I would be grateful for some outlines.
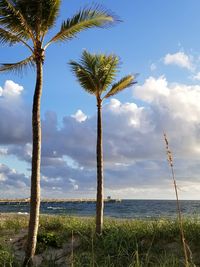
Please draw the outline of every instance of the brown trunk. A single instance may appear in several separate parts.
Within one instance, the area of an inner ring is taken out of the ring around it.
[[[97,165],[97,191],[96,210],[96,233],[98,234],[102,234],[103,220],[104,197],[103,186],[103,155],[102,136],[102,115],[101,113],[102,101],[98,96],[97,101],[97,106],[98,110],[97,117],[97,143],[96,147]]]
[[[23,267],[24,266],[31,266],[33,257],[35,253],[37,240],[37,236],[39,223],[40,199],[40,173],[41,151],[41,131],[40,110],[40,106],[42,90],[42,81],[43,71],[42,66],[43,64],[41,59],[36,62],[37,74],[35,90],[33,101],[32,118],[32,135],[33,139],[32,144],[33,145],[32,152],[32,164],[31,185],[30,208],[30,213],[28,233],[27,245],[24,263]]]

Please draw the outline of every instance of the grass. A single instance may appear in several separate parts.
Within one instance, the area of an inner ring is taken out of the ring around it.
[[[179,267],[184,266],[184,257],[180,237],[178,221],[163,219],[153,221],[137,220],[118,220],[106,219],[102,236],[95,236],[95,224],[93,218],[82,218],[59,216],[45,216],[40,217],[40,227],[38,237],[37,255],[50,249],[61,249],[65,243],[70,247],[67,255],[69,266],[78,267],[141,267],[145,266],[154,267],[160,266],[165,267]],[[15,216],[11,215],[4,218],[0,221],[0,266],[13,266],[17,267],[21,265],[14,256],[9,240],[27,226],[28,221],[26,216]],[[184,220],[183,223],[186,238],[193,253],[193,262],[200,267],[200,256],[198,252],[200,245],[200,221],[197,217]],[[40,266],[45,267],[58,266],[55,259],[47,258]],[[189,265],[194,267],[194,264]]]

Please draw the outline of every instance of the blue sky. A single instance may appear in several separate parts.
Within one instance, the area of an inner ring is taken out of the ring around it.
[[[177,174],[183,189],[181,194],[183,198],[198,198],[199,192],[187,188],[198,188],[199,178],[198,174],[199,142],[199,110],[197,101],[200,94],[199,86],[200,80],[200,21],[199,17],[200,3],[196,0],[184,0],[168,1],[152,0],[151,3],[144,0],[131,1],[131,0],[95,1],[114,13],[123,21],[108,29],[92,29],[79,34],[77,38],[66,43],[52,45],[47,49],[44,70],[44,81],[42,101],[42,115],[44,132],[43,139],[44,143],[43,148],[42,183],[44,196],[50,196],[53,192],[56,196],[75,197],[81,195],[90,197],[95,195],[95,117],[96,107],[95,98],[83,91],[70,71],[67,63],[72,59],[78,60],[84,48],[91,52],[105,53],[114,53],[119,56],[122,62],[119,78],[128,73],[139,73],[137,86],[129,89],[104,104],[104,137],[106,193],[110,194],[116,197],[141,198],[173,198],[162,138],[163,129],[169,133],[177,161]],[[35,70],[27,70],[26,75],[0,74],[0,86],[4,91],[15,88],[20,93],[14,96],[0,95],[0,109],[3,115],[1,122],[3,135],[0,134],[1,154],[0,182],[7,185],[4,196],[14,195],[19,196],[28,194],[30,167],[30,116],[35,77]],[[50,35],[58,31],[61,21],[73,15],[79,8],[92,3],[92,1],[65,1],[61,4],[61,14],[55,27]],[[28,54],[24,47],[18,45],[11,47],[1,47],[0,54],[0,62],[14,62],[22,59]],[[17,185],[13,181],[15,176],[11,170],[15,168],[16,176],[24,182],[19,184],[20,191],[13,193]],[[6,81],[14,82],[5,86]],[[27,132],[19,137],[23,130]],[[23,90],[19,89],[18,85],[22,86]],[[16,114],[22,114],[20,119]],[[64,141],[60,145],[59,140]],[[170,188],[165,190],[166,185]]]
[[[71,73],[67,64],[71,58],[76,60],[80,57],[82,49],[87,49],[92,52],[97,52],[114,53],[120,56],[122,63],[120,76],[129,73],[141,73],[137,82],[141,82],[149,75],[151,63],[158,62],[163,56],[169,52],[174,53],[182,49],[187,52],[199,53],[199,36],[198,32],[200,25],[198,10],[199,5],[198,1],[176,1],[174,2],[168,1],[164,4],[160,1],[151,1],[151,4],[147,4],[146,1],[135,1],[127,0],[125,6],[123,1],[98,1],[98,3],[119,16],[122,22],[109,29],[93,29],[82,33],[75,39],[67,43],[57,44],[52,45],[47,51],[44,73],[44,79],[43,102],[42,109],[44,113],[47,110],[56,110],[57,114],[62,118],[63,114],[69,114],[81,106],[86,112],[92,113],[94,109],[94,103],[93,98],[87,95],[75,81],[75,79]],[[27,75],[22,77],[17,77],[17,75],[1,75],[0,80],[1,84],[7,79],[11,78],[26,88],[25,96],[31,104],[34,85],[33,84],[35,77],[34,71],[27,71]],[[83,1],[63,1],[61,9],[61,14],[54,32],[58,30],[61,21],[66,18],[72,15],[82,7],[86,5]],[[22,59],[27,51],[19,46],[15,46],[10,48],[5,47],[1,48],[1,62],[12,62]],[[163,74],[168,75],[170,80],[184,81],[186,75],[182,71],[175,74],[167,68],[160,66],[156,73],[158,75]],[[131,97],[130,89],[119,97],[124,100]],[[91,4],[88,0],[86,3]]]

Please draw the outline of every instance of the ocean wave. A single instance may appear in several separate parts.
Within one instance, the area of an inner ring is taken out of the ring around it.
[[[47,207],[47,209],[58,210],[62,210],[64,208],[60,207],[54,207],[51,206]]]
[[[26,212],[17,212],[17,214],[24,215],[28,215],[30,213]]]

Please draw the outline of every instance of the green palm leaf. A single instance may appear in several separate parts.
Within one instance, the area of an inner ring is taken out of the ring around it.
[[[102,69],[100,68],[99,76],[101,77],[100,79],[101,87],[100,85],[101,91],[101,92],[105,91],[111,84],[115,78],[118,71],[119,62],[119,58],[117,56],[113,55],[108,55],[110,56],[105,56],[103,60],[103,65],[104,67]]]
[[[7,42],[10,46],[20,42],[24,44],[32,53],[33,51],[33,50],[22,38],[17,35],[13,34],[13,33],[6,30],[2,28],[0,28],[0,43],[2,44],[6,44]]]
[[[10,32],[5,30],[6,29],[0,28],[0,43],[2,44],[9,43],[9,45],[12,45],[16,43],[16,42],[20,42],[22,40],[17,36],[15,35]]]
[[[68,39],[72,39],[74,37],[80,32],[86,29],[94,27],[104,27],[108,26],[113,23],[114,23],[115,20],[113,16],[111,15],[105,10],[104,10],[97,7],[95,9],[89,8],[90,9],[85,8],[81,10],[70,19],[67,20],[62,23],[60,31],[47,43],[46,48],[50,43],[60,41],[64,41]]]
[[[115,77],[118,70],[118,67],[119,61],[118,57],[114,55],[96,54],[92,54],[88,52],[85,50],[83,53],[80,61],[82,66],[90,75],[95,84],[95,88],[99,90],[100,93],[107,89],[107,88],[112,82]]]
[[[61,2],[60,0],[52,0],[50,1],[46,1],[44,6],[43,9],[43,17],[45,17],[45,23],[43,24],[43,28],[44,36],[46,32],[54,26],[57,16],[58,18],[59,10]]]
[[[80,64],[74,61],[70,61],[69,64],[70,65],[72,70],[75,74],[77,78],[77,79],[81,85],[87,92],[91,94],[95,94],[97,91],[97,86],[96,82],[93,78],[93,77],[90,72],[89,72]]]
[[[103,98],[109,98],[109,97],[114,95],[120,92],[126,88],[127,88],[135,84],[136,84],[135,78],[136,77],[132,75],[128,75],[124,77],[121,80],[114,84],[110,90]]]
[[[98,60],[99,62],[99,58],[98,55],[89,53],[85,50],[84,50],[81,57],[80,62],[80,63],[82,67],[88,74],[92,80],[94,84],[93,86],[96,90],[100,87],[98,73],[98,69],[97,65],[99,65]]]
[[[90,53],[86,50],[84,50],[81,57],[80,62],[85,70],[86,70],[90,73],[94,75],[98,74],[96,73],[97,67],[96,69],[98,59],[96,54],[92,54]]]
[[[17,3],[20,3],[20,1],[8,0],[1,0],[0,3],[0,24],[4,26],[8,29],[14,34],[18,33],[17,34],[17,35],[27,40],[28,39],[31,37],[33,37],[33,35],[29,26],[26,20],[23,15],[20,11],[18,7],[17,8]]]
[[[23,15],[29,26],[36,37],[39,36],[43,35],[44,36],[47,31],[51,29],[54,25],[58,14],[61,1],[62,0],[42,0],[38,1],[34,0],[20,0],[17,5],[19,9]]]
[[[79,62],[73,61],[69,63],[73,72],[74,72],[77,79],[81,85],[86,91],[99,97],[100,97],[103,92],[107,90],[112,83],[116,76],[118,72],[119,68],[119,59],[116,55],[94,54],[90,53],[85,50],[82,54],[81,58]],[[118,82],[112,85],[112,87],[110,90],[103,98],[107,98],[111,96],[136,83],[135,80],[135,76],[129,75],[123,78]]]
[[[34,57],[31,54],[31,56],[19,62],[15,63],[4,64],[0,64],[0,71],[8,71],[20,73],[24,71],[27,67],[35,67]]]

